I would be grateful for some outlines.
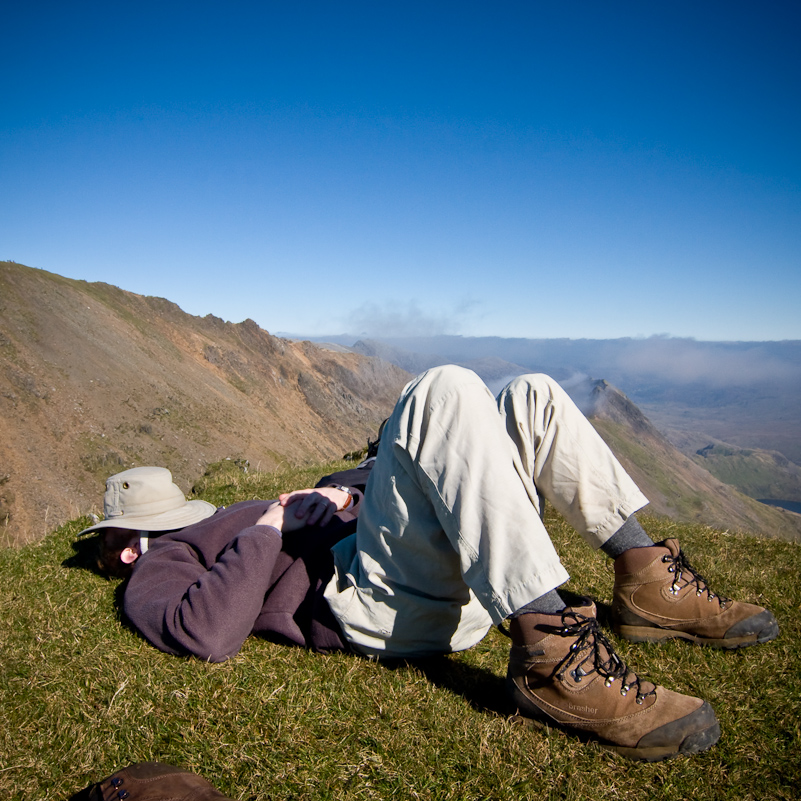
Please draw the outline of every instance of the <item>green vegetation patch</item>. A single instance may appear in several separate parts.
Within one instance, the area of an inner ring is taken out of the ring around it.
[[[801,469],[779,454],[774,452],[735,448],[718,444],[708,446],[698,451],[693,457],[694,461],[706,469],[719,480],[732,486],[753,498],[801,501]]]
[[[125,457],[120,454],[110,438],[94,434],[84,433],[79,436],[78,443],[81,451],[80,460],[82,467],[90,474],[97,478],[102,482],[110,475],[125,469]]]
[[[571,738],[518,723],[508,716],[502,694],[509,642],[496,630],[469,652],[418,662],[386,665],[344,654],[323,656],[249,637],[239,655],[221,665],[173,657],[157,652],[120,620],[120,586],[87,570],[89,555],[73,548],[74,537],[90,520],[75,520],[36,545],[0,551],[0,715],[0,798],[8,799],[63,798],[125,764],[148,759],[172,763],[200,772],[234,799],[677,799],[795,799],[801,778],[801,581],[801,546],[746,537],[655,518],[643,518],[654,538],[678,536],[695,564],[722,593],[770,605],[780,621],[782,636],[772,643],[731,653],[705,650],[682,643],[643,646],[617,642],[621,654],[643,674],[674,689],[701,695],[716,707],[723,733],[719,745],[704,755],[652,765],[633,763]],[[195,485],[197,495],[215,503],[262,497],[305,486],[348,462],[256,474],[242,461],[228,460],[212,467]],[[549,512],[546,523],[572,577],[569,588],[598,598],[602,616],[612,595],[611,563],[590,550],[568,526]]]

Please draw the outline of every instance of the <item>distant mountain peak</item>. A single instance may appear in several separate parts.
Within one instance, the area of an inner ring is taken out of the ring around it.
[[[604,379],[591,381],[591,394],[592,404],[590,413],[591,417],[610,420],[614,422],[626,425],[636,432],[648,432],[654,435],[661,436],[637,405],[633,402],[619,389]]]

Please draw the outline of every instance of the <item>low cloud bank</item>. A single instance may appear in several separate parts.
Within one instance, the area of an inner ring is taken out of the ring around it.
[[[680,339],[651,338],[644,340],[620,341],[620,345],[611,362],[617,372],[626,375],[654,376],[679,383],[701,383],[714,386],[747,386],[762,383],[801,381],[801,343],[714,343]]]
[[[476,359],[498,358],[529,371],[550,373],[561,381],[572,380],[579,374],[595,378],[603,378],[620,385],[653,380],[659,383],[671,382],[676,385],[703,385],[710,388],[741,387],[756,387],[761,384],[801,385],[801,340],[778,342],[711,342],[665,337],[599,340],[531,339],[492,337],[466,337],[443,334],[421,334],[422,329],[438,330],[457,322],[455,318],[430,318],[421,313],[416,316],[414,306],[394,312],[384,311],[384,332],[373,338],[397,348],[420,354],[431,354],[447,361],[466,363]],[[414,330],[413,334],[393,335],[388,332],[392,329]]]

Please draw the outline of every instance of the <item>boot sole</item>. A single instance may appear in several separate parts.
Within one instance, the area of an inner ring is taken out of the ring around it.
[[[717,743],[721,735],[720,727],[717,721],[706,729],[689,735],[678,745],[643,748],[621,746],[604,742],[590,733],[561,724],[553,718],[544,719],[529,717],[519,712],[510,717],[513,721],[550,734],[555,729],[564,735],[573,737],[584,743],[596,745],[604,750],[614,752],[626,758],[634,761],[655,762],[664,761],[681,756],[690,756],[707,751]]]
[[[719,724],[716,720],[713,725],[704,730],[688,735],[678,747],[627,748],[600,743],[602,748],[615,751],[625,757],[632,759],[649,762],[663,761],[680,755],[689,756],[707,751],[719,740],[721,733]]]
[[[622,624],[614,628],[617,635],[630,642],[637,643],[659,643],[671,639],[682,639],[700,645],[731,650],[768,642],[776,638],[779,632],[778,624],[772,625],[760,632],[739,637],[725,638],[707,638],[676,630],[661,629],[648,626],[634,626]]]
[[[721,733],[719,724],[706,702],[697,712],[705,709],[713,719],[710,725],[704,729],[688,734],[681,742],[668,745],[648,747],[624,746],[607,742],[587,730],[572,727],[553,718],[542,710],[521,692],[513,682],[507,679],[507,697],[516,710],[511,716],[513,720],[549,733],[555,729],[568,736],[572,736],[585,743],[594,743],[604,750],[613,751],[630,760],[650,762],[663,761],[683,755],[689,756],[703,752],[709,749],[719,740]]]

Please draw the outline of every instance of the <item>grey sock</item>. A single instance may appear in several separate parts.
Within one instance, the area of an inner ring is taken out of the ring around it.
[[[609,556],[615,558],[630,548],[649,547],[655,544],[642,527],[633,514],[626,521],[601,547],[601,550]]]
[[[540,597],[531,601],[514,612],[510,617],[515,618],[520,615],[530,613],[553,614],[560,612],[565,608],[565,603],[555,588]]]

